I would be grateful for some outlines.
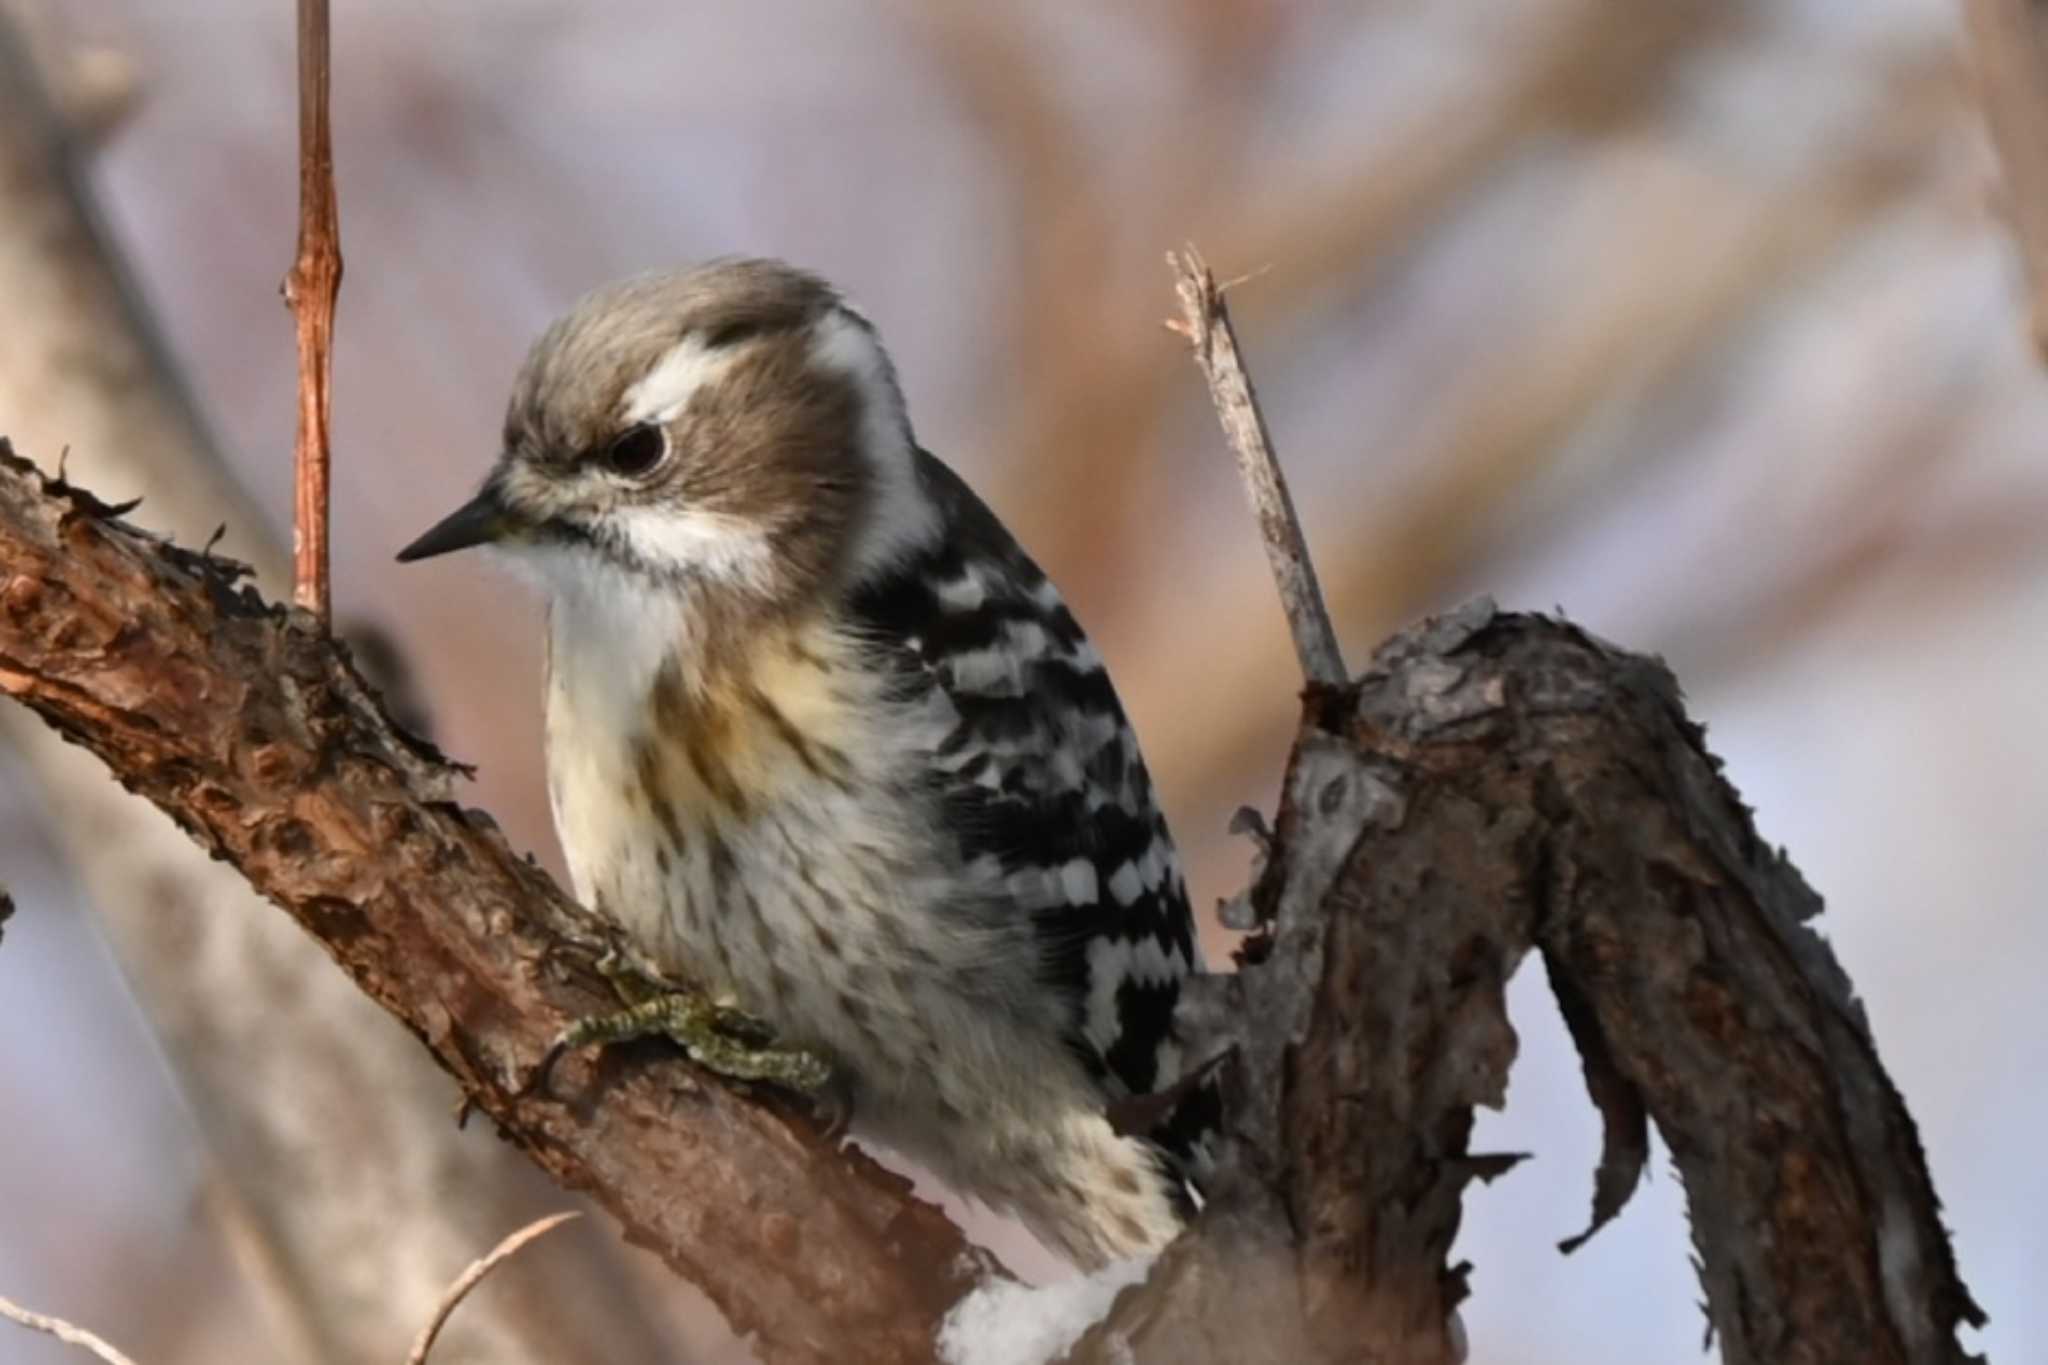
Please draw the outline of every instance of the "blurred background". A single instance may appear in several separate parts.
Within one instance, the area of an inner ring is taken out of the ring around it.
[[[529,339],[582,289],[633,270],[734,252],[786,255],[839,281],[889,340],[923,441],[972,480],[1058,580],[1110,662],[1161,784],[1202,914],[1242,885],[1250,848],[1224,831],[1236,805],[1272,806],[1299,679],[1251,520],[1194,367],[1160,323],[1174,307],[1163,251],[1191,239],[1230,277],[1238,325],[1354,667],[1396,625],[1482,590],[1669,659],[1758,820],[1829,901],[1822,927],[1862,992],[1884,1057],[1918,1117],[1965,1276],[1992,1322],[1965,1342],[2005,1362],[2039,1358],[2048,1334],[2044,883],[2048,885],[2048,400],[1952,0],[1444,0],[1428,6],[1274,0],[958,3],[343,0],[334,13],[336,134],[345,260],[334,390],[336,615],[382,633],[445,748],[479,767],[473,799],[552,867],[537,725],[537,603],[478,556],[400,570],[391,553],[470,490],[492,457],[508,381]],[[530,1213],[562,1204],[488,1133],[444,1122],[456,1094],[285,925],[17,721],[0,740],[0,876],[21,906],[0,947],[0,1294],[93,1326],[147,1365],[224,1360],[396,1360],[448,1277]],[[74,138],[0,178],[0,215],[48,257],[0,289],[0,433],[115,499],[148,492],[138,519],[196,541],[226,518],[224,549],[270,568],[288,531],[294,355],[277,289],[295,236],[294,54],[286,0],[6,0],[35,39],[3,73],[19,95],[33,65]],[[1523,1047],[1505,1114],[1483,1116],[1477,1144],[1537,1158],[1467,1199],[1471,1357],[1482,1364],[1693,1360],[1704,1335],[1680,1190],[1664,1158],[1622,1218],[1569,1260],[1554,1245],[1585,1224],[1599,1129],[1539,972],[1512,987]],[[746,1361],[744,1346],[600,1218],[540,1245],[463,1308],[435,1359]],[[69,280],[99,243],[157,327],[114,360],[98,341],[49,341],[102,297]],[[56,1345],[0,1325],[0,1363],[72,1359]],[[979,1216],[974,1232],[1042,1271],[1014,1231]],[[119,414],[148,393],[188,425]],[[50,321],[37,333],[16,310],[38,289]]]

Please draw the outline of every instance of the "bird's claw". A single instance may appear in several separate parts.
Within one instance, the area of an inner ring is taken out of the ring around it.
[[[559,1034],[517,1093],[522,1096],[545,1090],[557,1062],[569,1051],[656,1036],[670,1039],[705,1069],[733,1080],[773,1083],[809,1096],[823,1093],[834,1076],[828,1062],[802,1049],[772,1047],[774,1034],[767,1025],[724,1001],[715,1000],[699,992],[673,990],[628,967],[620,971],[601,962],[600,967],[629,1002],[622,1010],[580,1018]]]

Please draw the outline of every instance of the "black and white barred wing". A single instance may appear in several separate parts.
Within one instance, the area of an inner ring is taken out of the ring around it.
[[[1030,916],[1041,948],[1044,982],[1070,1005],[1070,1043],[1113,1096],[1149,1094],[1178,1078],[1181,1060],[1170,1029],[1179,984],[1199,962],[1183,876],[1135,739],[1100,658],[1051,584],[971,490],[934,458],[922,456],[919,475],[945,515],[948,535],[865,593],[857,608],[869,629],[898,648],[922,683],[944,689],[960,719],[934,755],[933,774],[968,870]]]

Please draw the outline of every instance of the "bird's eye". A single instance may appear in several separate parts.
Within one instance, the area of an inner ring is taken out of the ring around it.
[[[629,429],[614,440],[602,455],[604,465],[613,473],[627,477],[643,476],[658,464],[666,453],[668,445],[665,429],[657,424],[643,423]]]

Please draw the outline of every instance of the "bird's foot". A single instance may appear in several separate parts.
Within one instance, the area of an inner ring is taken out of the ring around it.
[[[699,992],[669,990],[644,997],[618,1011],[582,1018],[559,1035],[553,1049],[562,1051],[656,1036],[669,1038],[707,1069],[730,1079],[773,1082],[806,1093],[821,1089],[830,1078],[830,1068],[823,1060],[804,1050],[772,1047],[773,1034],[766,1025],[729,1003],[713,999]]]
[[[596,964],[625,1003],[620,1010],[583,1017],[561,1032],[521,1089],[522,1095],[546,1088],[554,1066],[569,1051],[651,1037],[665,1037],[679,1046],[698,1064],[728,1079],[772,1083],[815,1098],[829,1111],[834,1102],[830,1094],[833,1071],[824,1059],[801,1049],[776,1047],[772,1028],[726,999],[714,998],[704,992],[679,988],[655,977],[620,954],[608,951]]]

